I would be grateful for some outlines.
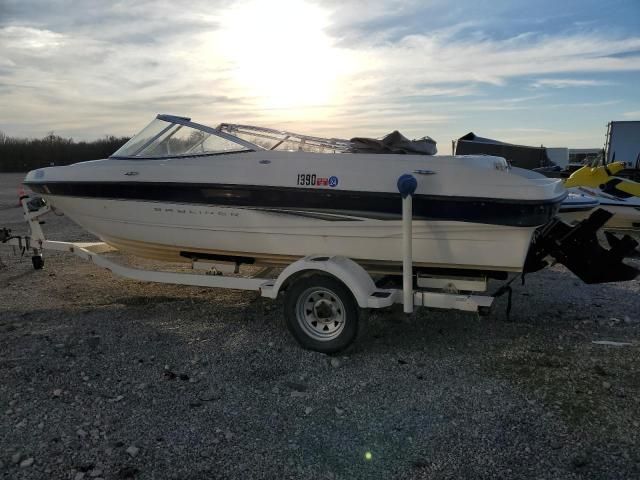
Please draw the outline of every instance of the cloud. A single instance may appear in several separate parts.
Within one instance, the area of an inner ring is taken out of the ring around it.
[[[610,86],[615,84],[613,82],[600,80],[586,79],[558,78],[549,78],[547,79],[539,79],[530,85],[534,88],[542,88],[546,87],[555,88],[590,87],[595,86]]]
[[[637,111],[629,111],[625,112],[622,114],[625,118],[632,119],[640,119],[640,110],[635,110]]]
[[[312,0],[311,13],[324,8],[321,40],[328,48],[320,55],[306,46],[305,30],[318,27],[316,18],[305,18],[303,8],[298,18],[287,18],[280,3],[261,38],[251,38],[251,29],[239,21],[239,39],[232,41],[222,33],[229,29],[227,14],[238,1],[193,0],[186,9],[169,0],[108,2],[23,0],[0,0],[0,102],[7,131],[35,135],[54,129],[60,133],[81,136],[99,136],[105,133],[132,134],[157,112],[185,114],[203,122],[233,121],[291,127],[301,123],[314,126],[311,130],[336,136],[383,133],[395,127],[421,134],[463,128],[457,124],[466,118],[500,118],[538,109],[600,108],[619,104],[619,98],[570,98],[573,103],[553,97],[563,89],[612,85],[604,76],[612,72],[640,72],[640,36],[636,33],[599,31],[590,23],[567,22],[569,30],[557,29],[541,34],[542,16],[520,24],[535,28],[496,33],[492,29],[505,19],[494,14],[470,19],[463,7],[441,0],[392,0],[388,2],[367,2],[363,0]],[[305,97],[304,88],[326,81],[332,84],[325,95],[298,108],[267,104],[264,91],[277,84],[287,95],[291,84],[301,83],[296,96]],[[299,21],[301,36],[278,48],[267,48],[268,29],[281,29],[293,21]],[[288,83],[277,82],[282,72],[292,73]],[[250,79],[246,85],[238,81],[239,69]],[[252,62],[261,68],[244,68]]]
[[[616,100],[591,101],[568,103],[555,103],[545,106],[548,108],[559,108],[563,109],[574,108],[600,108],[615,105],[621,104],[623,102],[618,99]]]
[[[29,50],[41,50],[57,48],[63,45],[64,35],[45,29],[39,29],[30,27],[18,26],[8,26],[0,29],[0,41],[3,45],[3,49],[12,50],[10,49]]]
[[[411,35],[391,45],[373,49],[368,53],[376,59],[377,73],[392,78],[395,82],[446,82],[467,83],[474,82],[502,86],[511,78],[540,74],[590,72],[634,71],[640,70],[640,55],[623,59],[617,58],[612,55],[640,48],[640,37],[613,39],[591,35],[549,36],[534,34],[524,34],[501,41],[488,39],[480,41],[456,40],[452,41],[436,32],[426,35]]]

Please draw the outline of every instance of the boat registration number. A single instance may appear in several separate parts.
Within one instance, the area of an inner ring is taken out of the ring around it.
[[[297,175],[297,185],[305,186],[332,187],[336,187],[338,184],[338,179],[336,176],[326,177],[320,177],[316,174],[302,173]]]

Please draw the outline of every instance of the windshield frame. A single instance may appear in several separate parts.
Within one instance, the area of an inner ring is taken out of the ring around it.
[[[230,134],[236,138],[240,138],[239,135],[244,134],[259,138],[269,139],[274,143],[270,146],[255,145],[261,150],[278,151],[280,146],[286,143],[298,146],[296,148],[283,151],[296,151],[328,154],[331,153],[349,153],[352,146],[351,140],[337,138],[328,138],[296,133],[288,131],[250,125],[226,123],[218,124],[217,130]]]
[[[196,122],[192,122],[190,118],[164,114],[158,114],[155,119],[167,122],[167,126],[143,144],[131,155],[112,155],[108,157],[112,159],[139,160],[165,159],[174,158],[196,157],[237,153],[266,150],[262,147],[254,144],[238,137],[226,133],[222,131]],[[179,125],[189,127],[224,139],[238,145],[238,149],[218,152],[214,151],[209,152],[177,154],[161,156],[139,156],[138,154],[146,149],[160,138],[175,125]]]

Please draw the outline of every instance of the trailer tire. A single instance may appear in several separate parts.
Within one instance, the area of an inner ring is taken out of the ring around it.
[[[43,269],[44,265],[44,259],[42,255],[33,255],[32,258],[32,263],[33,267],[35,270],[39,270]]]
[[[284,311],[287,327],[294,337],[302,347],[324,353],[334,353],[345,349],[355,340],[359,332],[359,308],[353,295],[344,283],[331,276],[319,274],[314,274],[297,280],[286,290],[284,302]]]

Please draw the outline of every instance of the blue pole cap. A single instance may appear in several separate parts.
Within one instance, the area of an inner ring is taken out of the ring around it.
[[[417,180],[413,175],[409,174],[402,174],[398,179],[397,183],[397,187],[403,199],[409,195],[413,195],[417,188]]]

